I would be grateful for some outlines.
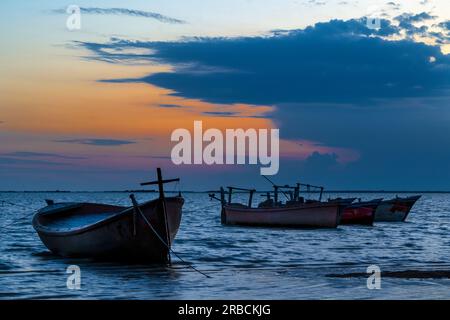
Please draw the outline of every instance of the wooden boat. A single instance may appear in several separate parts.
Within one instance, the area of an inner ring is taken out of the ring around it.
[[[368,201],[361,201],[353,203],[346,207],[343,213],[341,220],[341,224],[352,224],[369,225],[373,225],[376,210],[382,199],[376,199]]]
[[[397,197],[393,199],[389,200],[385,200],[380,203],[375,212],[375,221],[382,222],[401,222],[405,221],[413,206],[420,198],[422,196],[418,195],[417,196],[405,197]]]
[[[47,206],[36,213],[33,219],[33,226],[45,246],[54,253],[63,257],[86,258],[127,262],[164,263],[170,262],[170,248],[178,231],[182,215],[182,208],[184,201],[181,195],[174,197],[164,197],[163,184],[169,182],[176,181],[180,179],[162,180],[160,171],[158,167],[158,181],[140,184],[144,185],[159,184],[160,198],[137,205],[133,195],[129,196],[134,204],[129,207],[90,203],[56,203],[47,199]]]
[[[280,186],[274,186],[274,199],[270,199],[270,194],[267,194],[268,199],[260,204],[257,208],[252,207],[252,198],[256,190],[252,189],[248,189],[229,187],[227,193],[221,187],[221,199],[216,198],[214,194],[209,195],[213,198],[221,201],[222,205],[221,216],[221,222],[226,225],[261,226],[277,227],[332,228],[336,228],[340,221],[342,210],[354,200],[344,199],[326,202],[318,201],[304,201],[304,199],[298,196],[298,191],[294,191],[294,196],[284,203],[278,202],[278,191],[282,188],[296,188],[298,187]],[[232,203],[231,196],[234,190],[249,192],[250,195],[248,204]],[[225,194],[228,194],[228,201],[225,200]]]

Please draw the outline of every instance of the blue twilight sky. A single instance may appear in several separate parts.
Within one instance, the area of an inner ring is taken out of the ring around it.
[[[17,1],[3,0],[0,5],[0,166],[0,190],[46,190],[53,189],[90,190],[133,189],[139,181],[153,176],[153,167],[158,166],[183,179],[184,189],[205,190],[228,184],[267,187],[256,166],[174,166],[170,161],[170,132],[179,127],[192,128],[193,120],[204,120],[205,126],[221,128],[279,128],[282,141],[280,172],[273,180],[283,183],[301,181],[324,185],[331,189],[450,190],[450,2],[443,0],[380,1],[324,0],[254,0],[76,1]],[[81,7],[81,30],[69,31],[66,27],[68,4]],[[377,17],[381,28],[370,28],[367,17]]]

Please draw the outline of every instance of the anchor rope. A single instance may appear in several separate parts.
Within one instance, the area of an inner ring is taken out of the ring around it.
[[[197,269],[191,264],[179,256],[179,254],[174,251],[161,237],[148,220],[142,212],[139,207],[136,208],[139,210],[137,210],[151,230],[170,252],[176,256],[180,261],[195,271],[208,278],[212,278],[210,276]]]
[[[0,203],[4,204],[2,205],[6,204],[14,206],[16,206],[24,208],[29,208],[26,206],[15,203],[9,202],[10,201],[0,200]]]
[[[34,212],[29,212],[24,215],[14,218],[11,222],[5,225],[1,225],[0,228],[6,228],[11,226],[15,224],[19,221],[30,216],[34,214]],[[2,205],[3,206],[6,204],[10,205],[24,208],[28,209],[28,207],[26,206],[14,203],[8,201],[0,200],[0,202]]]

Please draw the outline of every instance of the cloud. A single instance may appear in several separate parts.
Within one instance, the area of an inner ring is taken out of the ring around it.
[[[322,6],[326,5],[326,2],[325,1],[313,0],[309,0],[305,3],[313,6]]]
[[[20,159],[0,156],[0,166],[21,165],[66,165],[68,164],[58,162],[54,162],[45,160],[33,159]]]
[[[432,20],[436,18],[436,16],[432,16],[428,13],[427,12],[423,12],[421,13],[415,14],[405,13],[401,15],[396,17],[395,20],[399,21],[401,23],[408,23],[421,22],[429,20]]]
[[[134,141],[123,140],[107,139],[64,139],[62,140],[55,140],[57,141],[55,142],[80,144],[98,146],[119,146],[137,143]]]
[[[234,117],[240,114],[238,112],[216,111],[206,111],[201,114],[213,116],[228,117]]]
[[[447,31],[450,31],[450,20],[448,20],[439,24],[440,27]]]
[[[368,29],[364,19],[352,19],[347,21],[337,20],[316,24],[301,30],[279,31],[260,37],[214,38],[197,38],[171,42],[147,42],[115,39],[106,43],[78,43],[81,47],[89,49],[93,60],[109,61],[108,49],[146,48],[153,51],[147,58],[149,63],[159,62],[170,64],[173,71],[155,73],[141,78],[129,79],[112,79],[113,82],[143,82],[169,89],[178,97],[197,99],[212,103],[224,104],[245,103],[251,105],[273,105],[275,110],[269,115],[284,139],[318,141],[332,149],[341,148],[356,151],[360,156],[357,161],[344,165],[336,164],[336,155],[324,153],[317,154],[304,161],[284,159],[280,167],[281,175],[288,178],[295,172],[306,178],[324,177],[320,182],[338,188],[352,187],[359,188],[448,188],[450,152],[445,146],[450,144],[450,55],[443,54],[440,47],[416,42],[412,38],[400,38],[409,25],[400,26],[383,19],[380,30]],[[133,55],[114,55],[114,63],[123,63],[135,59]],[[418,17],[402,17],[403,21],[414,23],[428,17],[420,14]],[[208,72],[198,73],[199,67]],[[423,32],[419,29],[412,32]]]
[[[409,36],[419,35],[424,36],[428,36],[428,26],[425,25],[417,26],[415,24],[427,21],[436,19],[438,17],[433,16],[426,12],[421,12],[423,13],[415,14],[405,13],[394,18],[399,23],[399,27],[406,31]]]
[[[409,97],[432,96],[441,94],[450,84],[450,57],[442,54],[439,47],[415,42],[407,39],[395,41],[382,38],[398,34],[400,29],[383,19],[381,30],[368,29],[364,19],[353,19],[347,21],[335,20],[314,25],[303,30],[295,30],[262,37],[220,38],[202,38],[172,42],[147,42],[119,40],[103,44],[93,43],[78,43],[91,51],[93,59],[108,60],[110,55],[104,51],[111,48],[148,48],[154,51],[149,60],[172,64],[175,72],[162,72],[135,79],[102,79],[106,82],[144,82],[172,90],[175,96],[202,100],[213,103],[243,103],[257,105],[265,105],[287,103],[366,103],[376,99]],[[116,61],[134,59],[133,55],[114,56]],[[199,65],[211,71],[198,74]],[[436,58],[435,63],[429,63],[431,55]]]
[[[86,7],[80,7],[81,14],[109,15],[119,15],[148,18],[157,20],[161,22],[173,24],[183,24],[187,22],[177,19],[162,15],[158,13],[138,10],[122,8],[108,8]],[[62,14],[67,14],[66,9],[57,9],[52,11],[55,13]]]
[[[310,170],[314,172],[316,172],[319,170],[328,169],[333,168],[339,166],[338,160],[338,156],[334,153],[327,153],[323,154],[318,152],[313,152],[305,161],[304,165],[305,169]]]
[[[15,151],[17,152],[5,153],[1,155],[4,156],[12,157],[25,158],[42,158],[40,157],[48,158],[46,157],[65,159],[85,159],[85,157],[77,156],[70,156],[51,153],[34,152],[22,151]]]
[[[162,108],[186,108],[186,106],[179,105],[173,104],[159,104],[159,107]]]
[[[386,5],[394,7],[396,7],[400,5],[394,2],[390,1],[391,2],[387,2]]]

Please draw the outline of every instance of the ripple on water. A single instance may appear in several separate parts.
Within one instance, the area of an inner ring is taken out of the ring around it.
[[[173,257],[174,264],[170,267],[152,266],[129,266],[121,264],[95,262],[84,259],[64,259],[56,256],[45,249],[30,224],[31,217],[23,218],[29,211],[5,206],[2,211],[0,225],[17,219],[17,223],[0,234],[0,299],[24,298],[55,299],[89,298],[94,299],[149,299],[244,298],[259,299],[338,298],[342,299],[358,297],[371,298],[450,298],[447,279],[428,279],[431,281],[412,281],[406,278],[389,278],[383,294],[369,293],[365,287],[365,279],[343,279],[326,277],[327,274],[340,274],[359,273],[365,276],[368,265],[378,264],[382,271],[423,270],[432,275],[439,270],[450,270],[450,194],[425,194],[413,209],[407,223],[376,223],[373,227],[357,226],[344,226],[334,230],[308,230],[229,227],[220,226],[219,206],[210,206],[207,194],[187,194],[182,224],[173,248],[184,259],[212,277],[207,279]],[[128,194],[114,193],[79,193],[59,194],[37,193],[24,195],[0,193],[0,199],[25,205],[34,211],[43,205],[43,199],[50,198],[60,201],[81,201],[102,202],[120,205],[128,205]],[[80,265],[82,277],[82,290],[74,293],[66,289],[66,267],[72,264]],[[396,196],[391,194],[359,194],[354,196],[365,199],[381,197],[386,198]],[[148,194],[138,194],[138,202],[148,198]]]

